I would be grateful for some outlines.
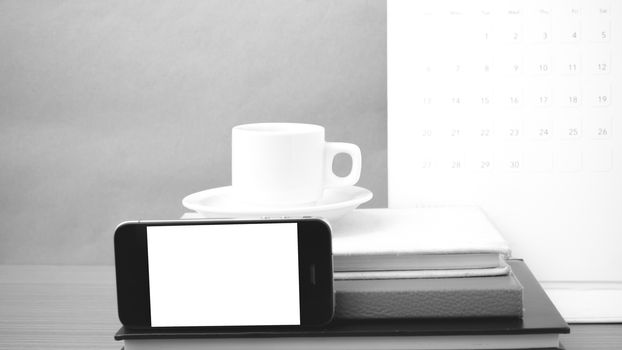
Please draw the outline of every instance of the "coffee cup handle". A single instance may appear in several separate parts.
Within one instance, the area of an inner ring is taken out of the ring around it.
[[[356,184],[360,177],[362,161],[360,148],[355,144],[339,142],[326,142],[325,147],[325,167],[324,165],[325,173],[325,187],[337,187],[350,186]],[[342,177],[335,174],[332,169],[333,162],[336,155],[341,153],[348,154],[352,160],[352,167],[350,173],[347,175]]]

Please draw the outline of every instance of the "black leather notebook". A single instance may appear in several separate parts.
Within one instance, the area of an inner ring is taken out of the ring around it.
[[[523,309],[523,287],[511,271],[508,275],[480,277],[420,278],[341,280],[334,280],[335,296],[335,318],[344,319],[439,318],[446,319],[451,318],[522,317]]]
[[[524,307],[523,318],[433,319],[373,320],[336,320],[326,327],[314,329],[284,329],[239,330],[194,328],[176,329],[129,329],[123,326],[115,335],[115,340],[124,340],[126,349],[138,349],[150,347],[167,348],[171,346],[191,349],[209,343],[218,347],[235,339],[240,347],[250,345],[269,348],[287,347],[299,342],[305,344],[298,344],[312,347],[314,338],[334,338],[335,344],[329,343],[334,340],[324,339],[320,341],[322,347],[329,348],[333,345],[340,346],[350,338],[364,339],[362,344],[372,344],[376,340],[386,341],[402,337],[415,341],[422,339],[442,341],[456,337],[463,348],[468,348],[469,339],[476,340],[475,344],[482,342],[499,344],[506,348],[558,347],[554,345],[560,333],[569,333],[570,329],[526,265],[522,260],[510,260],[509,264],[523,287]],[[519,340],[515,345],[523,344],[526,346],[509,346],[513,340]],[[161,347],[157,344],[167,344]],[[530,342],[538,339],[542,341]]]

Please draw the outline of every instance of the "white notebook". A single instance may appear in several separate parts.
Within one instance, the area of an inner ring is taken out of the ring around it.
[[[413,209],[362,209],[354,211],[332,225],[335,272],[341,277],[350,276],[366,276],[370,278],[391,275],[391,278],[476,276],[506,274],[508,269],[503,259],[510,256],[510,250],[507,243],[481,210],[473,206],[456,207],[417,208]]]
[[[358,209],[331,224],[332,228],[335,279],[376,279],[476,277],[506,275],[511,270],[504,260],[510,257],[510,249],[507,243],[481,210],[473,206],[423,208],[409,209]],[[199,213],[185,213],[181,219],[190,219],[203,218]]]

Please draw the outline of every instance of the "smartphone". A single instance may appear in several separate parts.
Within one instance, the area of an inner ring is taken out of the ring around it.
[[[303,218],[276,220],[193,220],[124,222],[117,227],[114,238],[118,315],[122,324],[129,327],[281,327],[319,326],[332,320],[334,310],[333,272],[330,225],[320,219]]]

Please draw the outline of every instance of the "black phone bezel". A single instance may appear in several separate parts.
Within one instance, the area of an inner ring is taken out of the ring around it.
[[[334,299],[332,253],[332,243],[330,226],[323,219],[309,218],[295,219],[230,220],[187,220],[128,222],[119,225],[115,232],[114,241],[118,315],[121,323],[127,327],[140,328],[151,327],[147,235],[147,226],[210,225],[246,224],[297,223],[299,267],[299,289],[301,325],[297,326],[272,325],[268,326],[210,326],[204,328],[290,328],[322,326],[330,322],[334,313]],[[195,328],[204,326],[194,327],[156,327],[159,328]]]

